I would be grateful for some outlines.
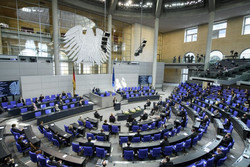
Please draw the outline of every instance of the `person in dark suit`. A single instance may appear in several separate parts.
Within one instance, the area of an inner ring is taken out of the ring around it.
[[[147,120],[148,116],[149,115],[145,112],[140,118],[139,121],[143,120]]]
[[[246,124],[247,124],[247,120],[248,120],[247,114],[245,114],[241,117],[241,121]]]
[[[100,119],[101,122],[103,117],[103,116],[100,115],[97,110],[96,110],[94,114],[94,117],[98,119]]]
[[[135,118],[134,118],[132,122],[132,126],[135,125],[139,124],[138,123]]]
[[[12,131],[20,134],[24,134],[24,130],[22,129],[17,128],[16,125],[17,124],[12,124]]]
[[[123,148],[123,157],[124,155],[124,151],[126,150],[129,151],[127,150],[132,150],[134,149],[130,146],[131,144],[132,143],[128,141],[127,144],[127,146]]]
[[[165,150],[165,146],[169,146],[169,142],[167,136],[164,136],[164,140],[160,143],[160,145],[163,152]]]
[[[62,95],[62,96],[66,96],[66,94],[63,90]]]
[[[58,132],[56,132],[53,134],[53,138],[57,140],[58,141],[60,145],[65,143],[66,140],[63,138],[58,136]]]
[[[185,114],[184,108],[182,108],[180,112],[177,113],[177,116],[183,117]]]
[[[227,121],[224,125],[223,123],[223,125],[225,129],[229,129],[229,128],[231,125],[231,119],[229,117]]]
[[[219,154],[215,154],[211,155],[214,157],[214,164],[216,165],[219,160],[220,159],[225,157],[225,155],[221,150],[220,148],[217,148],[217,153]]]
[[[215,110],[214,113],[214,117],[220,119],[221,118],[221,114],[220,114],[219,110]]]
[[[203,109],[199,112],[199,116],[202,117],[205,112],[206,114],[205,109],[206,108],[201,108]]]
[[[94,143],[91,142],[91,137],[89,137],[87,142],[83,144],[85,145],[83,146],[92,147],[93,148],[94,147]]]
[[[160,163],[159,167],[173,167],[174,166],[172,161],[171,163],[169,156],[166,156],[166,158],[160,162]]]
[[[5,97],[2,97],[2,102],[9,102],[9,100],[7,96],[3,96]]]
[[[39,101],[42,102],[42,101],[44,98],[45,97],[41,94],[40,93]]]
[[[162,134],[162,135],[170,130],[169,128],[168,130],[166,123],[163,127],[164,127],[164,130],[163,128],[161,132]]]
[[[198,134],[196,129],[194,128],[190,131],[192,131],[192,134],[187,138],[190,139],[191,137],[191,148],[192,146],[193,140]]]
[[[41,130],[45,129],[43,122],[44,121],[40,121],[39,127]]]
[[[23,103],[25,106],[25,102],[23,98],[21,97],[19,97],[18,103]]]
[[[50,156],[48,162],[47,163],[52,166],[60,167],[64,166],[63,165],[61,160],[57,161],[55,160],[53,156]]]
[[[129,115],[127,119],[127,123],[133,122],[134,118],[133,119],[131,115]]]
[[[224,137],[221,143],[222,146],[227,147],[233,140],[233,139],[230,133],[227,133]]]
[[[137,132],[134,136],[134,137],[138,137],[142,138],[142,135],[140,134],[140,130],[137,130]]]
[[[104,137],[104,141],[106,141],[106,137],[103,129],[101,129],[101,131],[96,135],[99,136],[103,136]]]
[[[151,111],[151,115],[155,115],[153,114],[158,111],[159,108],[157,104],[153,103],[155,104]]]
[[[144,104],[144,109],[145,111],[146,107],[149,107],[151,104],[150,100],[148,98],[147,101],[145,105]]]
[[[22,139],[24,139],[23,136],[20,136],[17,141],[17,142],[20,146],[22,150],[26,150],[27,148],[31,147],[31,151],[36,153],[37,154],[41,153],[43,151],[40,150],[30,142],[27,142]]]
[[[114,123],[115,123],[116,119],[114,115],[113,116],[112,112],[109,118],[109,122]]]
[[[72,125],[69,125],[68,128],[69,131],[73,133],[74,136],[78,137],[79,135],[79,133],[77,133],[77,130],[74,130]]]

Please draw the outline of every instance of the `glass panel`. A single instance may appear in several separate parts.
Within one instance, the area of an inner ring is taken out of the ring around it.
[[[241,53],[240,57],[242,60],[243,56],[245,59],[250,59],[250,49],[247,49]]]
[[[186,41],[187,42],[191,42],[192,40],[192,35],[188,35]]]
[[[196,34],[198,29],[196,27],[195,29],[191,29],[187,30],[187,34],[189,35],[192,34]]]
[[[193,40],[191,41],[197,41],[197,34],[193,35]]]
[[[61,75],[68,75],[69,74],[68,63],[69,62],[60,62],[60,65]]]
[[[226,29],[227,27],[227,22],[222,22],[224,23],[218,23],[213,25],[213,30]]]
[[[220,30],[219,33],[219,38],[223,38],[226,37],[226,29],[222,30]]]
[[[245,21],[246,26],[248,24],[250,24],[250,17],[247,17]]]
[[[246,34],[250,34],[250,25],[246,25],[248,26],[245,26],[244,32],[244,36]]]

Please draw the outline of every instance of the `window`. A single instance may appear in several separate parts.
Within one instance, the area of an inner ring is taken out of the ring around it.
[[[186,69],[182,69],[182,75],[181,82],[186,82],[188,79],[188,71],[190,70]]]
[[[92,72],[92,64],[88,64],[87,63],[83,64],[83,73],[86,74],[91,74]]]
[[[196,57],[194,53],[190,52],[189,52],[185,54],[183,58],[184,63],[195,63],[195,61]]]
[[[197,37],[198,29],[197,27],[193,28],[190,28],[185,30],[185,38],[184,42],[190,42],[197,41]]]
[[[250,59],[250,49],[247,49],[245,50],[241,53],[240,58],[241,59],[245,58],[246,59]]]
[[[244,17],[243,25],[243,29],[242,33],[243,35],[250,34],[250,16],[245,16],[247,17]]]
[[[60,62],[60,67],[61,75],[68,75],[69,73],[68,62]]]
[[[212,64],[216,63],[218,61],[222,60],[224,56],[223,56],[222,52],[218,51],[212,51],[210,54],[210,59],[209,63]]]
[[[213,35],[212,37],[213,39],[222,38],[226,37],[226,33],[227,23],[226,21],[222,22],[216,23],[213,25]]]

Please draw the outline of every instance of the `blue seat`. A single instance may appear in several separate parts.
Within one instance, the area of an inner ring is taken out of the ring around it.
[[[96,147],[96,156],[100,158],[104,158],[106,156],[107,152],[104,148],[102,148]]]
[[[63,110],[69,109],[68,108],[68,106],[66,104],[64,107],[63,105]]]
[[[28,111],[27,108],[21,108],[21,113],[24,113]]]
[[[58,147],[60,147],[60,144],[58,140],[54,138],[53,137],[52,135],[51,141],[54,142],[52,143]]]
[[[34,163],[38,163],[38,157],[41,156],[43,155],[38,154],[37,156],[37,154],[30,151],[29,152],[30,160]]]
[[[102,129],[107,132],[111,131],[109,129],[109,125],[102,125]]]
[[[144,137],[143,135],[142,141],[145,142],[149,142],[151,139],[151,135],[145,135]]]
[[[69,100],[65,100],[65,103],[69,103],[70,101]]]
[[[105,136],[96,136],[97,141],[105,141]]]
[[[84,151],[84,156],[86,156],[91,157],[93,154],[93,148],[91,147],[87,147],[85,146],[83,147]]]
[[[136,143],[140,142],[140,137],[133,137],[131,141],[132,143]]]
[[[200,132],[198,135],[198,141],[200,141],[203,135],[203,132]]]
[[[227,156],[225,156],[225,157],[218,160],[217,165],[218,166],[224,165],[223,164],[227,158]]]
[[[36,118],[40,116],[41,116],[41,111],[37,111],[39,112],[35,112],[35,116]]]
[[[41,131],[39,132],[43,134],[43,129],[41,129],[38,125],[38,130]]]
[[[157,127],[158,128],[160,128],[162,125],[162,121],[159,121]]]
[[[233,129],[233,125],[230,125],[229,129],[224,129],[223,132],[226,133],[232,133]]]
[[[161,155],[161,147],[157,147],[159,148],[154,148],[151,150],[150,151],[151,156],[155,158],[162,156]]]
[[[250,128],[250,120],[248,118],[247,123],[247,127]]]
[[[78,119],[78,123],[80,126],[84,126],[83,122],[79,120]]]
[[[180,133],[181,129],[181,126],[178,126],[176,130],[176,134]]]
[[[47,159],[43,156],[39,156],[38,159],[39,164],[38,162],[39,165],[37,166],[43,167],[47,167],[47,163],[48,159]]]
[[[183,151],[184,146],[184,142],[183,142],[176,144],[174,147],[176,153],[182,151]]]
[[[7,109],[8,103],[9,102],[2,102],[1,104],[4,109]]]
[[[70,108],[74,108],[75,106],[75,104],[71,104],[70,107]]]
[[[22,150],[21,146],[16,142],[16,145],[18,152],[23,153],[24,153],[29,150],[30,150],[30,147],[26,148],[27,149]]]
[[[52,107],[55,106],[54,102],[50,103],[48,104]]]
[[[16,105],[16,101],[10,101],[10,104],[15,107]]]
[[[51,109],[46,109],[45,112],[45,114],[50,114],[51,113]]]
[[[88,121],[86,121],[86,128],[90,128],[89,129],[93,128],[93,124],[92,124]]]
[[[191,147],[191,139],[189,139],[185,141],[184,148],[186,149]]]
[[[137,125],[133,125],[132,128],[132,132],[137,132],[139,130],[139,126]]]
[[[119,142],[121,146],[123,143],[127,143],[128,141],[128,137],[120,137]]]
[[[236,111],[234,111],[233,116],[237,117],[238,112]]]
[[[90,133],[87,133],[87,140],[90,136],[91,140],[95,140],[95,138],[94,134]]]
[[[157,134],[154,134],[154,136],[152,138],[153,141],[160,140],[161,138],[161,133]]]
[[[48,133],[44,128],[43,131],[44,137],[47,137],[47,133]]]
[[[210,158],[205,162],[206,167],[213,167],[214,161],[214,157]]]
[[[85,100],[84,103],[86,105],[88,105],[88,100]]]
[[[111,128],[112,133],[116,133],[114,134],[119,133],[119,127],[114,125],[112,125],[112,130]]]
[[[40,107],[41,109],[46,108],[46,104],[41,104]],[[43,100],[45,100],[44,98]]]
[[[192,144],[192,146],[196,145],[198,141],[198,136],[197,136],[195,137],[194,138]]]
[[[124,159],[129,160],[133,160],[134,158],[134,154],[133,150],[124,150]]]
[[[47,132],[47,137],[49,141],[54,142],[52,141],[53,133],[52,132]]]
[[[156,122],[153,122],[149,127],[149,129],[155,129],[156,125]]]
[[[141,128],[141,131],[145,131],[148,130],[148,124],[143,124]]]
[[[165,157],[167,155],[171,155],[174,149],[174,147],[172,146],[165,146],[164,153]]]
[[[17,107],[22,107],[23,105],[23,103],[17,103]]]
[[[72,151],[76,152],[79,156],[79,153],[83,150],[83,146],[79,146],[79,143],[76,143],[72,142]]]
[[[139,149],[138,152],[138,158],[140,159],[144,159],[148,157],[148,149],[147,148],[145,149]]]

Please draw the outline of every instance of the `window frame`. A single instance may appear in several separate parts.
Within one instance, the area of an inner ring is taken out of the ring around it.
[[[244,16],[243,19],[242,31],[242,35],[246,35],[250,35],[250,33],[246,34],[245,34],[245,30],[246,24],[245,25],[247,18],[249,18],[250,20],[250,15],[246,15],[248,16]],[[250,24],[248,24],[246,25],[250,26]]]
[[[198,41],[198,26],[193,27],[187,28],[185,30],[184,39],[184,43],[194,42]],[[193,29],[197,29],[197,32],[196,33],[188,35],[188,31],[191,30],[195,30]],[[190,36],[191,35],[191,41],[187,41],[187,36]],[[193,40],[195,35],[196,35],[196,40]]]
[[[215,22],[213,25],[213,30],[212,39],[215,39],[226,38],[227,30],[227,20],[225,20],[223,21]],[[226,28],[214,30],[214,26],[220,24],[224,24],[222,23],[226,23]],[[220,31],[222,31],[225,30],[225,36],[221,37],[218,35],[220,35]],[[214,37],[214,33],[217,32],[216,35],[216,37]]]

